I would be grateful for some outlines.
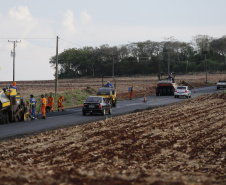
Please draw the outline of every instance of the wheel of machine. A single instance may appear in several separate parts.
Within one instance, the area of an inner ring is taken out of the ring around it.
[[[170,89],[170,94],[173,95],[174,95],[174,91],[175,91],[173,87],[171,88]]]
[[[161,87],[159,90],[159,94],[161,97],[163,93]]]
[[[156,88],[156,96],[159,96],[159,90],[160,89]]]
[[[24,114],[22,117],[22,113],[23,111],[18,110],[15,115],[14,120],[16,122],[18,122],[22,120],[24,116]]]
[[[20,117],[21,116],[17,115],[15,117],[15,122],[19,122],[20,121]]]
[[[116,107],[117,103],[117,99],[116,98],[114,103],[112,99],[113,105],[113,107]]]
[[[171,92],[170,87],[166,89],[166,91],[167,95],[171,95]]]
[[[105,108],[102,110],[102,114],[104,117],[106,113]]]
[[[177,98],[175,94],[174,98]]]
[[[9,122],[9,116],[7,112],[3,112],[3,114],[1,116],[1,122],[0,123],[3,124],[8,124]]]
[[[18,119],[18,121],[24,121],[24,106],[23,103],[19,111],[18,112],[17,114],[16,112],[15,120],[17,123],[16,119]]]
[[[114,105],[113,99],[110,100],[111,104],[111,107],[115,106]]]
[[[111,114],[112,113],[112,109],[110,108],[108,112],[108,114]]]
[[[83,116],[87,115],[86,114],[83,110]]]
[[[29,121],[30,120],[30,116],[28,115],[30,115],[28,111],[27,113],[27,108],[25,104],[26,103],[22,104],[23,108],[23,111],[21,113],[21,121]]]
[[[162,94],[165,95],[166,95],[166,88],[163,88],[162,90]]]

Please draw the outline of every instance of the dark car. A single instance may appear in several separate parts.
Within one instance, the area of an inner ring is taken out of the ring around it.
[[[82,110],[83,115],[86,115],[86,113],[90,113],[91,114],[95,113],[105,115],[106,113],[111,114],[112,109],[111,108],[111,103],[109,102],[108,101],[105,97],[95,96],[91,96],[87,98],[83,105]]]

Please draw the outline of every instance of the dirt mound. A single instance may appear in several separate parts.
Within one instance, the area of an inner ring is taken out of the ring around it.
[[[187,86],[188,86],[189,89],[194,89],[194,87],[188,83],[184,81],[183,81],[178,85]]]
[[[83,90],[86,92],[90,94],[96,94],[96,90],[90,87],[87,87]]]
[[[6,141],[0,143],[0,180],[1,184],[113,184],[139,184],[158,185],[162,184],[171,185],[224,185],[226,181],[226,108],[226,94],[210,94],[191,99],[169,106],[107,119],[84,125],[46,132],[46,133],[25,138]]]

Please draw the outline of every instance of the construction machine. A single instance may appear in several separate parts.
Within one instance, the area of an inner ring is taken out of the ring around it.
[[[24,121],[29,120],[30,116],[29,115],[28,109],[29,103],[25,103],[24,99],[22,98],[21,97],[20,93],[17,92],[17,90],[9,87],[7,87],[0,91],[0,123],[3,124],[8,124],[9,122],[13,122]]]
[[[156,96],[161,96],[166,95],[164,96],[174,95],[175,87],[176,89],[177,85],[175,82],[175,77],[174,73],[172,73],[166,77],[164,79],[163,76],[164,73],[160,73],[158,76],[159,80],[156,88]]]
[[[103,77],[102,78],[102,88],[100,88],[97,92],[97,96],[101,96],[106,98],[111,104],[111,106],[116,107],[117,102],[116,93],[116,80],[114,76],[105,76]],[[113,87],[106,87],[105,83],[106,79],[113,79],[111,80],[115,83],[113,83]]]

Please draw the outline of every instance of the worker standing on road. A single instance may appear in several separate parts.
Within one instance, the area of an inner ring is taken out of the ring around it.
[[[36,100],[33,95],[32,93],[30,96],[30,105],[32,117],[32,119],[35,119],[35,110],[36,104]]]
[[[53,112],[54,98],[52,95],[52,93],[50,93],[50,97],[49,95],[47,99],[48,101],[48,106],[51,107],[51,111]]]
[[[41,109],[42,113],[42,119],[45,119],[46,117],[45,111],[46,107],[46,99],[43,94],[41,96],[42,100],[41,101],[42,105]]]
[[[131,101],[133,97],[133,91],[134,85],[131,86],[133,87],[129,87],[130,99]]]
[[[58,99],[58,111],[59,113],[61,107],[62,108],[62,112],[63,110],[64,112],[63,105],[64,98],[62,94]]]

